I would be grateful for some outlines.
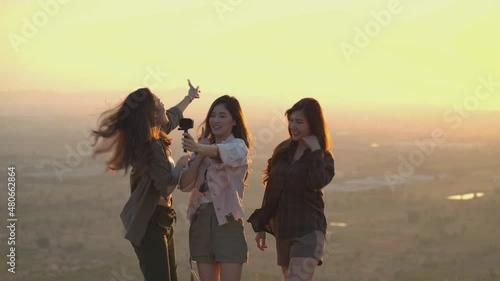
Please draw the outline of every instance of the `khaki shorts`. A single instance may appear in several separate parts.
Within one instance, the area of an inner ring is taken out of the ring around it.
[[[213,203],[201,204],[192,219],[189,231],[189,242],[191,259],[197,262],[206,263],[246,263],[248,259],[248,250],[244,230],[243,219],[234,220],[232,216],[227,216],[229,222],[219,227],[214,208]]]
[[[323,261],[322,257],[324,253],[326,239],[324,234],[320,231],[317,230],[310,233],[300,237],[284,240],[276,239],[277,258],[277,262],[279,266],[289,266],[290,258],[295,257],[310,257],[314,258],[318,261],[318,265],[321,265]]]

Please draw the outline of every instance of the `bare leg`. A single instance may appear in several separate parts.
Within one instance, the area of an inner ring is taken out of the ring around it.
[[[318,263],[316,259],[309,257],[291,257],[288,272],[288,277],[287,281],[311,281]]]
[[[241,280],[242,276],[242,270],[243,264],[241,263],[220,263],[220,280],[223,281],[234,281]]]
[[[283,275],[285,281],[287,280],[288,266],[281,266]]]
[[[198,273],[201,280],[202,281],[219,281],[220,270],[220,266],[219,263],[199,263],[197,262]]]

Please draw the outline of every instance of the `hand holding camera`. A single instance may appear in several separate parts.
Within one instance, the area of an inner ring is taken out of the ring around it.
[[[204,138],[204,128],[202,128],[202,131],[200,139],[197,142],[187,131],[186,129],[184,133],[183,134],[182,143],[182,147],[186,150],[193,152],[199,153],[200,151],[200,144],[203,145],[210,144],[210,142],[208,139]]]
[[[179,127],[178,130],[184,130],[184,135],[183,133],[184,137],[186,134],[189,135],[188,130],[192,128],[193,128],[194,122],[192,119],[188,118],[181,118],[179,123]],[[182,145],[184,149],[184,152],[187,152],[187,148],[184,144],[184,138],[183,139]],[[193,150],[189,149],[188,150],[192,151]]]

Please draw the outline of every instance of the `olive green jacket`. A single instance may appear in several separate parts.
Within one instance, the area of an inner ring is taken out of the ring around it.
[[[165,146],[161,140],[152,140],[152,156],[149,163],[150,167],[150,171],[146,175],[138,172],[139,167],[133,167],[130,173],[130,179],[131,195],[124,207],[120,215],[125,231],[125,238],[129,240],[133,245],[140,246],[142,240],[144,236],[149,220],[154,212],[161,195],[165,197],[169,195],[167,191],[168,186],[174,185],[178,185],[178,179],[174,179],[172,175],[172,166],[168,160],[168,153]],[[167,110],[167,115],[170,122],[160,128],[167,134],[177,127],[182,116],[182,111],[177,107],[173,107]]]

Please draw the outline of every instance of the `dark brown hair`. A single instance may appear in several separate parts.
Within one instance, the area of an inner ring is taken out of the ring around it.
[[[315,135],[318,139],[320,146],[323,151],[331,151],[331,141],[327,126],[322,109],[318,101],[313,98],[303,98],[286,111],[285,116],[289,119],[291,114],[297,111],[301,111],[305,117],[310,129],[312,135]],[[271,157],[268,161],[267,167],[263,172],[263,180],[265,185],[267,183],[270,174],[278,160],[282,159],[285,157],[289,157],[290,153],[294,152],[299,142],[292,140],[291,135],[290,128],[288,128],[289,138],[282,142],[275,148]]]
[[[228,95],[224,95],[216,99],[212,104],[209,109],[205,120],[204,120],[202,125],[205,129],[204,134],[204,138],[210,139],[211,143],[215,142],[215,137],[212,132],[209,122],[210,117],[215,106],[223,104],[225,108],[230,114],[236,124],[231,131],[235,138],[239,138],[243,140],[248,148],[251,149],[251,144],[250,135],[246,123],[242,109],[238,100],[234,97]]]
[[[249,153],[252,151],[251,141],[251,137],[248,130],[243,112],[239,102],[235,97],[227,95],[223,95],[215,100],[210,107],[207,113],[206,119],[205,119],[200,127],[204,127],[205,128],[203,137],[210,140],[211,143],[215,143],[215,136],[214,136],[209,123],[209,120],[213,110],[218,104],[223,104],[225,108],[230,114],[236,124],[232,127],[232,131],[231,131],[235,138],[239,138],[244,141],[248,149]],[[249,168],[246,173],[244,179],[244,183],[246,187],[248,185],[246,180],[251,171],[251,159],[252,158],[248,157],[248,162]]]
[[[151,154],[151,141],[156,138],[160,139],[167,149],[171,143],[171,138],[163,132],[158,132],[155,128],[154,113],[159,101],[155,95],[147,88],[140,88],[127,96],[124,101],[114,108],[107,110],[99,116],[97,128],[91,132],[94,139],[94,155],[110,152],[110,157],[106,164],[108,169],[115,171],[121,169],[125,169],[125,174],[127,173],[129,166],[137,164],[137,167],[148,167],[148,158]]]

